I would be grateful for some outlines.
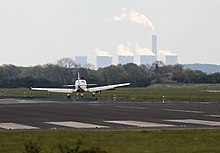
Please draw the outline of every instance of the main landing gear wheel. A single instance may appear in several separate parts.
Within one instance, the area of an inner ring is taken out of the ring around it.
[[[95,97],[95,93],[92,93],[92,96]]]
[[[83,98],[83,93],[79,94],[81,95],[81,98]]]

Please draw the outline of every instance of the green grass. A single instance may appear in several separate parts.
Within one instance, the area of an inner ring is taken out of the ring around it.
[[[199,102],[220,102],[220,92],[207,92],[207,90],[220,90],[220,84],[183,84],[179,85],[156,85],[150,86],[146,88],[121,88],[114,90],[106,91],[102,91],[102,93],[96,95],[96,98],[99,98],[105,101],[113,101],[115,96],[117,101],[162,101],[164,95],[165,102],[166,101],[176,101]],[[39,91],[30,91],[27,89],[0,89],[0,95],[1,97],[8,96],[17,97],[15,96],[24,97],[44,97],[48,98],[53,97],[61,97],[65,98],[67,94],[61,93],[51,93]],[[90,93],[85,93],[84,96],[86,98],[92,98],[92,94]],[[76,96],[75,92],[72,96],[72,97],[76,97]]]
[[[0,153],[20,153],[24,152],[25,144],[30,141],[39,146],[40,146],[41,153],[59,153],[58,145],[74,147],[78,139],[82,140],[82,144],[81,149],[88,149],[93,147],[98,148],[105,151],[109,153],[220,153],[220,130],[213,131],[207,130],[197,130],[175,131],[79,131],[57,130],[52,131],[34,131],[0,132]]]
[[[199,85],[158,85],[150,86],[146,88],[122,88],[115,91],[107,91],[103,92],[100,96],[101,98],[105,98],[109,97],[109,98],[113,97],[114,93],[116,95],[116,99],[122,100],[143,101],[160,101],[163,99],[163,95],[165,100],[166,101],[178,101],[199,102],[220,102],[220,92],[207,92],[207,90],[220,90],[220,84],[211,85],[209,84],[203,84]]]

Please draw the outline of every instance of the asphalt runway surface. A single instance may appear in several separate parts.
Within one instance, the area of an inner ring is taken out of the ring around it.
[[[169,130],[180,129],[220,129],[220,103],[202,103],[172,102],[113,102],[89,101],[90,102],[82,101],[46,101],[36,100],[0,99],[0,131],[13,130],[33,130],[56,129],[67,129],[82,130],[86,129],[93,130],[139,130],[137,129],[146,130],[161,130],[165,129]]]

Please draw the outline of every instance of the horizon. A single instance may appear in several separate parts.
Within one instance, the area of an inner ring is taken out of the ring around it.
[[[54,62],[45,63],[33,65],[17,65],[12,63],[2,64],[0,65],[1,67],[5,65],[13,65],[19,67],[30,67],[39,66],[43,66],[49,64],[57,65],[58,64],[57,61],[61,59],[63,58],[61,58],[59,59],[58,59]],[[178,63],[176,64],[183,65],[197,65],[195,64],[202,65],[209,65],[220,66],[220,64],[204,63]],[[95,65],[91,63],[87,62],[88,65],[94,66],[95,69],[97,69],[96,64]],[[117,65],[121,63],[113,63],[110,65],[109,66],[114,65],[118,66]],[[135,64],[139,66],[143,64],[133,62],[133,64]],[[74,58],[70,58],[73,59],[73,60],[77,65],[75,58]],[[69,58],[71,57],[62,57],[65,58]],[[170,65],[165,63],[164,63],[166,65]],[[130,63],[125,63],[128,64]],[[83,67],[85,66],[80,66]]]

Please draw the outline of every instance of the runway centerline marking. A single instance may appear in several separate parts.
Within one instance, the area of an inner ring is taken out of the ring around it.
[[[60,122],[46,122],[44,123],[50,124],[62,126],[76,128],[109,128],[108,126],[104,126],[92,124],[79,122],[67,121],[64,121]]]
[[[191,119],[181,119],[179,120],[166,120],[164,121],[175,122],[183,123],[196,124],[202,125],[215,126],[220,126],[220,122],[212,121],[201,120]]]
[[[183,110],[169,109],[165,109],[163,110],[170,111],[179,112],[190,113],[194,113],[201,114],[205,112],[201,111],[195,111],[187,110]]]
[[[20,124],[14,123],[0,123],[0,128],[6,129],[10,130],[8,129],[38,129],[40,128],[36,127]]]
[[[176,125],[166,124],[156,123],[148,122],[136,121],[128,120],[124,120],[122,121],[105,121],[103,122],[110,123],[118,124],[127,125],[141,127],[172,127]]]

